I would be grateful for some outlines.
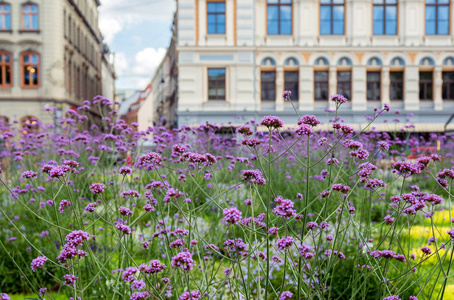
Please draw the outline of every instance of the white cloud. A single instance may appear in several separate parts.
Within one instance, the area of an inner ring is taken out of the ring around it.
[[[99,10],[100,14],[99,13],[100,18],[99,23],[100,29],[104,36],[107,43],[111,43],[114,39],[116,34],[122,31],[127,26],[137,24],[147,19],[152,19],[156,21],[162,21],[171,24],[175,7],[175,0],[130,0],[126,1],[122,0],[101,0],[102,5]]]
[[[117,88],[128,88],[143,89],[150,81],[156,69],[159,65],[165,55],[166,51],[164,48],[160,48],[156,49],[152,48],[145,48],[137,53],[134,57],[128,58],[126,54],[122,52],[116,53],[115,62],[115,67],[118,74],[121,79],[121,84]]]

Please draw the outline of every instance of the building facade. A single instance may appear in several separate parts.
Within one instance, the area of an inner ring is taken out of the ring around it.
[[[178,43],[177,47],[178,63],[178,125],[194,125],[207,122],[222,123],[239,123],[271,114],[279,116],[288,123],[295,123],[295,115],[291,103],[284,102],[281,95],[284,90],[291,90],[294,105],[303,113],[315,114],[326,122],[333,116],[326,111],[334,107],[329,101],[329,95],[340,93],[352,100],[343,108],[342,115],[345,122],[355,124],[368,123],[363,116],[368,112],[387,103],[395,110],[400,110],[403,120],[409,113],[414,114],[412,121],[421,128],[441,129],[454,111],[454,0],[242,0],[178,0]]]
[[[57,106],[62,113],[68,108],[80,105],[84,99],[89,99],[103,92],[102,51],[102,37],[98,28],[98,12],[99,0],[12,0],[0,2],[0,113],[8,121],[18,120],[22,122],[30,118],[36,119],[45,123],[52,122],[52,118],[49,113],[44,111],[45,106]],[[111,81],[114,76],[113,66],[109,66],[105,77],[114,95],[114,87]]]

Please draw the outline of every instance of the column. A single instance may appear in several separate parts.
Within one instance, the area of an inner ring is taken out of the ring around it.
[[[335,66],[330,66],[329,69],[329,96],[336,94],[337,94],[337,67]],[[335,103],[329,100],[329,109],[335,109]]]
[[[384,67],[382,68],[381,79],[381,99],[382,105],[386,104],[390,104],[390,68],[388,67]]]
[[[300,93],[299,96],[299,111],[314,111],[314,71],[312,66],[300,66],[299,70],[299,77],[300,75],[299,84]]]
[[[411,110],[409,111],[419,110],[420,101],[419,100],[419,66],[406,66],[404,74],[404,87],[405,91],[404,102],[404,106],[405,110]]]
[[[283,111],[284,109],[284,101],[282,97],[282,93],[284,90],[284,70],[282,66],[276,68],[276,100],[275,98],[276,111]]]
[[[367,96],[366,91],[367,84],[366,80],[367,76],[366,66],[353,66],[352,71],[352,110],[357,111],[367,110]]]
[[[443,110],[442,88],[442,67],[438,66],[434,68],[433,78],[434,82],[434,89],[433,93],[434,109],[437,110]]]

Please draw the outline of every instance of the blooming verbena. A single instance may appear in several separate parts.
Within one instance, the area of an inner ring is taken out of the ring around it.
[[[11,300],[11,299],[8,294],[4,293],[0,293],[0,300]]]
[[[289,236],[285,237],[283,237],[277,241],[277,249],[281,251],[283,251],[289,248],[293,245],[294,240],[293,237]]]
[[[124,166],[120,168],[119,173],[122,175],[131,175],[133,174],[132,169],[126,166]]]
[[[44,263],[48,260],[48,258],[44,256],[40,256],[32,260],[31,264],[31,268],[34,273],[38,268],[43,267]]]
[[[185,292],[177,299],[182,300],[197,300],[201,299],[201,295],[200,291],[196,290],[194,291],[189,292]]]
[[[238,133],[242,134],[244,136],[250,136],[254,133],[253,132],[250,127],[246,125],[241,125],[243,126],[238,127],[236,131]]]
[[[192,258],[192,254],[187,250],[183,250],[183,251],[172,257],[172,259],[171,263],[174,268],[180,268],[184,271],[190,271],[192,270],[195,263]]]
[[[262,172],[259,170],[245,170],[241,171],[243,176],[242,180],[250,183],[260,185],[264,185],[266,182],[265,178],[263,176]]]
[[[233,207],[231,208],[225,208],[223,211],[223,217],[224,215],[223,223],[227,225],[232,224],[236,224],[241,220],[242,214],[237,208]]]
[[[69,207],[71,206],[71,202],[67,200],[62,200],[59,205],[59,212],[62,213]]]
[[[64,274],[65,285],[72,286],[74,287],[77,279],[78,279],[78,277],[74,275],[70,274],[66,274],[65,276]]]
[[[430,247],[424,246],[420,248],[422,249],[421,250],[424,254],[429,255],[433,252],[432,251]]]
[[[133,213],[129,208],[121,206],[119,209],[120,214],[124,216],[129,216],[133,214]]]
[[[22,173],[22,177],[25,178],[29,179],[32,178],[37,178],[38,173],[37,173],[33,171],[26,171]]]
[[[294,208],[294,202],[288,199],[284,199],[282,196],[278,196],[274,200],[276,204],[279,204],[273,209],[273,213],[280,216],[288,219],[296,215],[296,211]]]
[[[155,152],[151,152],[146,154],[139,157],[136,162],[135,167],[140,169],[151,170],[157,168],[162,162],[162,158],[161,154]]]
[[[291,91],[287,90],[283,92],[282,97],[284,100],[285,101],[290,101],[291,99],[291,95],[292,95]]]
[[[389,296],[383,299],[384,300],[401,300],[401,299],[400,297],[396,295],[391,295],[393,296]]]
[[[344,97],[345,96],[338,94],[334,94],[336,95],[331,95],[331,101],[335,102],[338,106],[339,105],[346,103],[348,100],[348,99]]]
[[[294,296],[293,295],[292,293],[288,291],[284,291],[284,293],[283,291],[280,297],[280,300],[285,300],[290,299]]]
[[[102,183],[94,183],[89,187],[90,191],[94,194],[100,194],[104,193],[106,186]]]
[[[278,117],[274,116],[265,116],[262,120],[260,124],[268,128],[269,129],[277,129],[283,127],[283,123]]]
[[[304,115],[303,117],[298,120],[298,125],[303,125],[301,124],[309,125],[312,127],[314,127],[321,123],[319,119],[316,116],[312,115]]]
[[[312,130],[311,126],[306,124],[301,124],[296,130],[295,132],[300,136],[305,136],[303,135],[310,136],[311,136],[313,131]]]

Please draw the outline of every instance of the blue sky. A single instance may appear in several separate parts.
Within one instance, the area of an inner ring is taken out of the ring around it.
[[[143,89],[150,81],[155,69],[159,64],[169,43],[171,35],[171,28],[175,6],[175,0],[101,0],[102,5],[99,9],[100,16],[99,25],[106,41],[115,55],[115,66],[118,77],[117,82],[117,89]]]

